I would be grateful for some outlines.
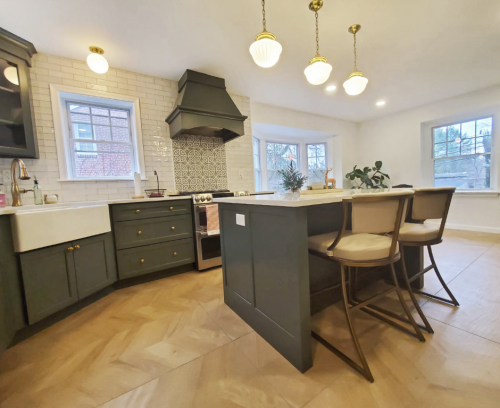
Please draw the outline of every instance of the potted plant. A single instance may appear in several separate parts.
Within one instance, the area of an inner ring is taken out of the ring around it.
[[[375,189],[390,188],[385,184],[385,180],[390,178],[388,174],[381,172],[382,161],[376,161],[374,167],[366,167],[362,170],[357,168],[357,166],[354,166],[353,171],[346,174],[346,179],[353,181],[358,178],[361,184],[352,186],[352,189],[372,188]],[[374,172],[371,174],[369,173]]]
[[[281,185],[284,190],[287,190],[287,192],[296,193],[303,187],[307,179],[307,177],[294,168],[293,160],[290,161],[290,166],[285,169],[276,171],[282,178]]]

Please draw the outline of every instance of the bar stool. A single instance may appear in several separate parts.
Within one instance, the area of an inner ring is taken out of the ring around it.
[[[323,338],[317,333],[313,331],[312,336],[354,369],[360,373],[372,383],[374,380],[358,339],[351,315],[352,311],[358,309],[379,319],[415,337],[421,341],[425,341],[403,298],[397,279],[394,267],[394,263],[400,259],[398,240],[399,232],[408,200],[413,197],[413,190],[392,192],[364,194],[354,194],[351,199],[343,199],[343,206],[344,218],[341,231],[318,235],[309,237],[309,250],[312,254],[340,262],[342,295],[345,314],[352,340],[361,364],[357,363]],[[358,300],[355,296],[351,267],[355,267],[355,275],[358,267],[375,267],[389,265],[394,286],[387,290],[367,299]],[[413,331],[368,308],[371,303],[394,291],[397,293],[400,303],[410,323],[413,327]],[[350,203],[352,207],[352,231],[346,231],[349,207]],[[349,292],[347,291],[346,266],[349,279]]]
[[[403,267],[403,276],[406,288],[419,315],[424,323],[425,327],[420,326],[430,333],[434,332],[428,321],[423,313],[414,293],[415,293],[455,306],[459,306],[458,302],[444,281],[437,267],[431,247],[442,242],[442,238],[452,198],[456,188],[454,187],[443,187],[439,188],[426,188],[414,189],[415,192],[413,201],[411,219],[417,223],[406,222],[399,231],[399,242],[402,256],[401,259]],[[406,268],[404,257],[404,246],[414,246],[427,247],[431,265],[409,278]],[[434,270],[442,286],[450,297],[450,300],[412,288],[411,283],[432,269]],[[440,225],[424,224],[424,221],[429,219],[441,219]]]

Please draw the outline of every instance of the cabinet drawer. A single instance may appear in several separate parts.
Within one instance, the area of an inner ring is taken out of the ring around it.
[[[185,214],[191,213],[191,200],[173,200],[171,201],[145,202],[128,204],[116,204],[112,205],[112,211],[113,221],[119,221],[136,220]]]
[[[164,217],[143,220],[118,222],[114,224],[114,229],[116,245],[117,249],[125,249],[168,241],[188,238],[192,236],[192,221],[190,215],[182,215],[178,216]]]
[[[194,262],[194,247],[192,238],[182,240],[150,245],[142,247],[117,251],[118,270],[120,279],[124,279],[163,270],[177,266],[188,264]]]

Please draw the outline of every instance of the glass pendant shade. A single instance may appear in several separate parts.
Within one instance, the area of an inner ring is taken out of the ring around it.
[[[255,63],[259,66],[264,68],[268,68],[274,66],[278,61],[280,57],[282,50],[282,46],[271,33],[263,32],[256,37],[256,41],[252,43],[249,50]]]
[[[363,76],[361,72],[353,72],[349,77],[349,79],[344,82],[343,86],[347,94],[354,96],[362,93],[365,89],[368,82],[367,78]]]
[[[5,78],[10,82],[15,85],[19,85],[19,80],[17,70],[17,68],[12,66],[10,67],[5,68],[4,73]]]
[[[326,62],[326,58],[322,57],[316,57],[311,60],[310,65],[303,71],[309,83],[313,85],[320,85],[326,82],[329,78],[330,74],[332,70],[332,66]]]
[[[87,63],[90,69],[94,72],[99,74],[103,74],[107,72],[109,68],[109,65],[106,59],[101,55],[105,52],[103,50],[97,47],[89,47],[92,53],[88,55],[87,59]]]

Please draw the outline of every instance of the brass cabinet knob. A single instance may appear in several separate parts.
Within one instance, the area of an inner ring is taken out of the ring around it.
[[[171,230],[175,230],[175,226],[173,226],[172,225]]]
[[[173,255],[176,256],[177,256],[177,252],[174,252]]]
[[[138,231],[138,235],[141,235],[142,233],[142,231]]]
[[[141,263],[144,263],[145,261],[145,259],[141,259]]]
[[[75,245],[74,248],[75,249],[77,250],[80,249],[80,245]]]
[[[72,247],[70,247],[66,249],[70,252],[71,252],[75,249]]]
[[[170,210],[173,210],[174,208],[175,207],[170,207]]]
[[[136,209],[136,213],[139,214],[140,212],[139,208],[137,211]]]

